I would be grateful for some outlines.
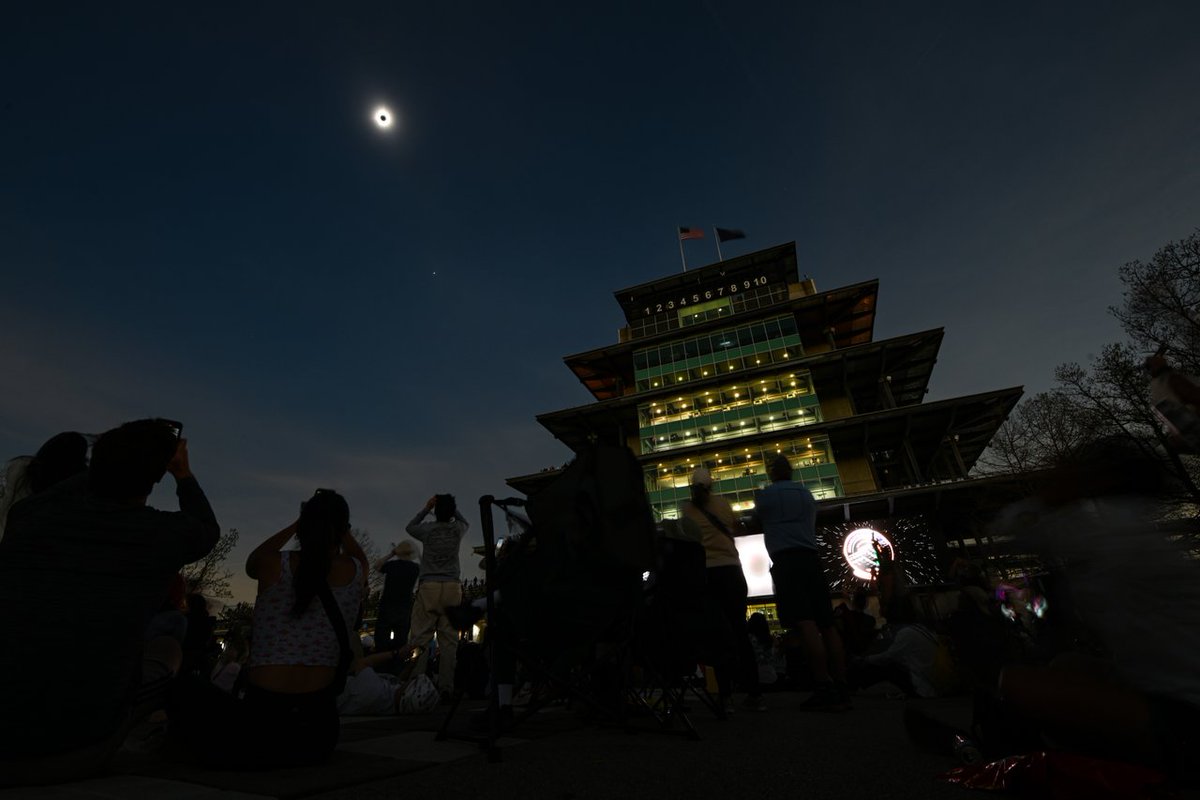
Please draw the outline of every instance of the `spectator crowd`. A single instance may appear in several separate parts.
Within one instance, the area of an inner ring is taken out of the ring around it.
[[[0,653],[0,680],[10,689],[0,719],[0,786],[84,777],[103,769],[134,731],[158,732],[171,753],[208,766],[243,769],[282,767],[324,760],[338,744],[341,715],[424,713],[466,691],[497,694],[507,720],[521,686],[535,681],[517,665],[495,666],[505,677],[487,679],[489,667],[469,632],[481,616],[490,583],[463,580],[459,554],[469,526],[451,494],[432,495],[404,527],[408,537],[371,564],[351,532],[351,508],[341,493],[321,487],[300,504],[299,515],[250,551],[244,572],[258,584],[252,620],[217,637],[206,597],[191,591],[180,571],[214,549],[221,529],[195,474],[180,423],[145,418],[93,437],[62,432],[31,456],[10,461],[0,508],[0,616],[7,641]],[[847,714],[856,694],[882,683],[888,695],[913,701],[955,692],[973,697],[975,723],[956,737],[995,758],[1054,745],[1150,765],[1186,782],[1192,778],[1189,756],[1200,718],[1198,610],[1193,564],[1154,532],[1151,507],[1166,480],[1157,461],[1107,440],[1072,454],[1043,482],[1041,490],[995,523],[1042,554],[1053,568],[1014,584],[991,579],[978,564],[960,560],[951,567],[937,603],[904,582],[902,569],[879,554],[877,577],[834,607],[816,539],[816,503],[784,455],[774,459],[750,520],[739,519],[702,466],[691,476],[691,495],[666,535],[702,551],[704,577],[695,585],[722,644],[706,652],[720,714],[768,711],[772,691],[804,688],[803,711]],[[771,563],[776,615],[748,614],[748,592],[735,540],[746,532],[761,532]],[[374,632],[359,636],[370,571],[384,575]],[[171,477],[179,510],[158,510],[146,504],[156,483]],[[910,719],[915,739],[946,746],[946,733],[918,715]],[[89,680],[81,681],[73,653],[88,654]],[[1137,591],[1113,592],[1118,580]]]

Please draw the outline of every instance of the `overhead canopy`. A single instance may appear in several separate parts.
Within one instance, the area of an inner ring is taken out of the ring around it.
[[[751,446],[776,440],[802,430],[805,436],[827,435],[837,459],[864,456],[872,460],[881,491],[963,480],[1024,392],[1020,386],[973,395],[877,411],[795,429],[748,435],[738,439],[738,446]],[[509,479],[509,485],[523,492],[535,491],[539,484],[554,477],[555,470]],[[712,445],[701,444],[672,450],[672,457],[693,455],[700,458]],[[663,454],[648,454],[639,459],[644,462],[661,459]]]
[[[839,349],[872,342],[879,281],[873,280],[846,287],[796,298],[731,317],[709,320],[687,328],[687,336],[699,335],[773,316],[789,313],[793,315],[805,349]],[[676,329],[568,356],[563,360],[588,390],[600,401],[623,396],[626,387],[634,386],[634,352],[645,347],[652,347],[680,338],[680,330]]]
[[[517,476],[506,479],[506,484],[515,490],[527,496],[531,496],[555,479],[562,472],[562,468],[555,468],[523,476]]]
[[[943,338],[943,328],[931,330],[834,351],[799,361],[799,365],[810,370],[818,395],[828,387],[843,387],[851,397],[856,413],[865,413],[895,406],[905,406],[923,402]]]
[[[1021,386],[973,395],[873,412],[781,431],[753,434],[737,439],[739,447],[775,441],[801,431],[805,437],[827,435],[837,459],[865,455],[873,461],[884,488],[959,479],[965,476],[1022,394]],[[671,450],[672,457],[693,455],[700,458],[712,445],[700,444]],[[660,453],[641,456],[642,461],[656,461],[664,457]]]
[[[922,486],[893,489],[869,494],[818,501],[818,526],[846,522],[858,522],[923,514],[935,514],[943,518],[977,517],[985,521],[1008,504],[1031,495],[1048,473],[1035,471],[1030,473],[994,475]],[[963,531],[943,531],[947,539],[958,533],[972,533],[965,523]]]
[[[867,414],[810,427],[824,429],[838,458],[864,454],[870,459],[882,489],[964,478],[1022,395],[1022,387],[1011,388]]]
[[[915,404],[923,401],[943,336],[942,328],[876,342],[872,342],[793,360],[790,366],[811,371],[818,397],[827,389],[849,393],[858,414],[891,407]],[[676,392],[670,389],[658,392],[619,396],[612,399],[539,415],[537,420],[557,438],[576,450],[593,440],[617,443],[636,432],[638,427],[637,406]],[[729,378],[717,375],[707,380],[690,384],[689,391],[716,387]],[[739,380],[753,381],[756,376],[778,370],[778,365],[767,365],[748,373],[740,373]],[[889,400],[884,386],[892,393]]]

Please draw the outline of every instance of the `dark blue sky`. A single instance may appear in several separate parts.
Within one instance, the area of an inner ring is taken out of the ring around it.
[[[945,325],[947,332],[931,398],[1023,384],[1032,391],[1048,388],[1055,363],[1085,359],[1119,334],[1105,307],[1119,301],[1116,267],[1200,226],[1200,6],[1188,3],[971,4],[617,3],[466,4],[281,4],[251,8],[29,3],[0,23],[0,308],[8,381],[0,403],[0,457],[28,452],[59,429],[101,430],[133,417],[160,415],[184,419],[196,469],[224,525],[240,528],[247,548],[289,521],[299,501],[319,484],[344,490],[357,523],[386,545],[431,492],[454,491],[466,505],[485,492],[506,492],[502,478],[563,462],[569,454],[533,421],[534,414],[589,400],[560,357],[614,341],[622,318],[611,291],[680,269],[674,226],[719,224],[748,231],[725,255],[796,240],[802,269],[823,288],[879,277],[878,337]],[[380,101],[399,113],[399,127],[383,135],[367,118]],[[685,243],[692,266],[715,260],[711,240]]]

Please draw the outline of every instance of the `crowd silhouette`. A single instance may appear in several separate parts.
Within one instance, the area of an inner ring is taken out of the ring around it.
[[[468,695],[492,697],[507,725],[520,698],[538,694],[539,677],[517,647],[486,651],[474,639],[478,630],[524,645],[561,634],[523,621],[520,581],[489,597],[492,580],[463,579],[459,553],[470,526],[450,493],[431,496],[404,528],[408,536],[372,565],[351,533],[351,506],[339,492],[320,488],[301,502],[298,516],[251,551],[244,570],[258,585],[252,620],[217,633],[207,598],[189,588],[181,571],[210,552],[220,536],[216,517],[191,467],[188,445],[177,422],[147,418],[126,423],[93,439],[71,431],[54,436],[33,456],[10,461],[0,514],[0,615],[8,644],[0,653],[0,678],[11,687],[0,722],[0,779],[5,785],[67,780],[100,772],[135,731],[156,733],[164,753],[212,767],[259,770],[315,763],[329,757],[339,742],[340,716],[424,713]],[[777,616],[747,615],[747,590],[736,543],[747,528],[699,467],[679,517],[660,530],[658,561],[638,593],[657,608],[669,642],[685,626],[684,608],[704,641],[684,658],[684,675],[712,673],[716,714],[770,710],[772,691],[804,689],[803,712],[849,713],[856,695],[882,683],[885,696],[908,700],[905,720],[919,745],[991,759],[1056,748],[1151,766],[1186,784],[1194,780],[1190,744],[1200,726],[1199,597],[1193,559],[1155,526],[1154,504],[1168,480],[1159,456],[1109,438],[1076,451],[1040,482],[1037,493],[1001,514],[992,525],[1044,557],[1045,573],[1012,583],[988,576],[985,566],[960,559],[949,567],[939,603],[921,602],[924,588],[906,586],[899,566],[882,558],[874,578],[834,608],[815,538],[816,503],[783,455],[774,460],[747,527],[763,534],[771,560]],[[975,719],[970,729],[950,730],[921,713],[921,699],[950,694],[971,698]],[[579,543],[538,540],[536,526],[497,562],[513,576],[524,559],[545,571],[551,548]],[[670,595],[670,553],[700,553],[690,578],[671,584],[698,602]],[[169,475],[174,481],[179,510],[161,511],[146,505],[154,485]],[[78,681],[72,660],[46,657],[61,648],[63,634],[89,658],[90,680]],[[372,631],[361,624],[370,572],[385,576]],[[627,679],[593,670],[590,691],[603,694]],[[578,582],[579,598],[587,595],[599,572]],[[488,605],[500,610],[494,620],[482,618]]]

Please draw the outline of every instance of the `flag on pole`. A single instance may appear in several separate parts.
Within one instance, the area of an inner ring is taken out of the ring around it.
[[[692,239],[697,239],[704,238],[704,234],[702,228],[686,227],[679,226],[678,229],[678,235],[680,241]]]
[[[718,227],[714,229],[719,242],[725,242],[727,241],[746,238],[745,232],[739,229],[727,229]]]

